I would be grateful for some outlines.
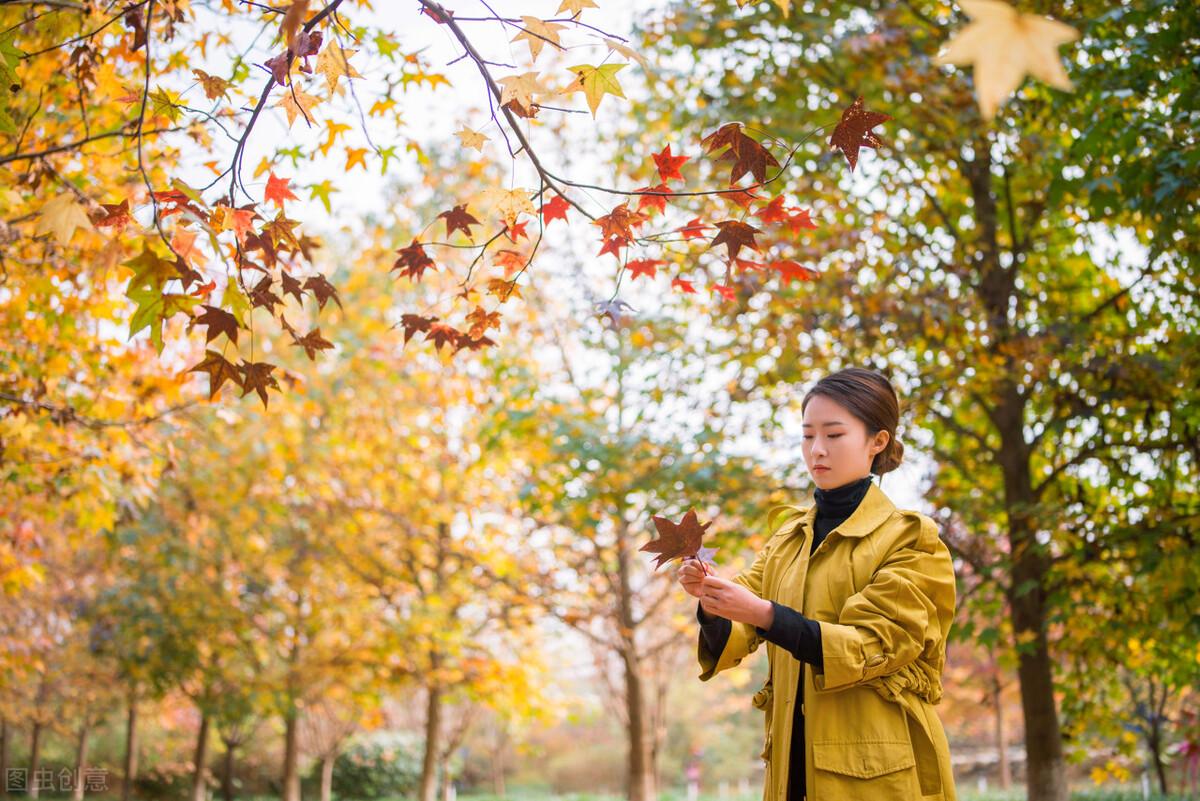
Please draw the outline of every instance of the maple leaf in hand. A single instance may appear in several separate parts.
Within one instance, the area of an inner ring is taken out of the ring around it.
[[[658,554],[655,560],[655,570],[675,558],[694,557],[698,555],[705,530],[710,526],[712,521],[700,525],[694,510],[689,510],[678,524],[665,517],[655,515],[652,519],[657,530],[658,538],[642,546],[639,550]]]
[[[972,21],[948,43],[944,52],[933,59],[938,64],[973,65],[977,99],[982,116],[989,120],[994,116],[999,106],[1020,84],[1027,74],[1056,88],[1071,91],[1073,87],[1062,65],[1057,47],[1077,40],[1080,34],[1076,29],[1050,18],[1023,12],[1000,0],[960,0],[960,5]]]
[[[857,162],[859,149],[863,147],[878,148],[884,144],[883,140],[869,130],[889,119],[890,115],[865,109],[860,95],[850,106],[845,109],[830,139],[831,148],[841,150],[847,159],[853,172]]]

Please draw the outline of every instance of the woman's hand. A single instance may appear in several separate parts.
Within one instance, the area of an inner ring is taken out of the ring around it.
[[[689,594],[697,598],[702,598],[701,581],[708,572],[699,560],[693,557],[683,559],[683,564],[678,572],[678,581]]]
[[[771,603],[763,599],[742,585],[713,575],[708,575],[701,578],[699,598],[701,606],[706,613],[723,617],[732,621],[750,624],[766,629],[771,626],[773,615],[773,607]]]

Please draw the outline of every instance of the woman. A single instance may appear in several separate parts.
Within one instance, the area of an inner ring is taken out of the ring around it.
[[[931,519],[921,513],[899,510],[870,478],[897,468],[904,450],[896,437],[899,403],[889,380],[874,371],[851,367],[823,378],[802,399],[803,457],[816,487],[813,507],[776,506],[768,516],[768,528],[774,532],[749,568],[728,581],[711,574],[695,559],[687,560],[678,573],[680,582],[699,602],[696,614],[702,625],[698,650],[702,682],[735,665],[766,641],[769,677],[753,701],[765,714],[766,801],[900,801],[956,798],[947,740],[933,705],[940,702],[946,640],[954,615],[956,592],[953,562]],[[776,531],[773,520],[780,511],[788,516]]]

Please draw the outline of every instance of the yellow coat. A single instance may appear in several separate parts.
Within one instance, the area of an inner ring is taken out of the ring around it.
[[[786,519],[765,544],[750,567],[732,579],[762,597],[791,607],[820,622],[824,673],[768,641],[769,677],[752,702],[765,712],[765,738],[761,757],[767,762],[763,801],[787,801],[788,763],[798,676],[803,669],[807,798],[811,801],[956,801],[947,739],[933,705],[939,703],[947,637],[955,614],[956,580],[951,556],[931,518],[917,512],[899,510],[874,482],[852,515],[830,532],[810,557],[816,507],[781,506],[770,510],[768,528],[781,512]],[[721,655],[710,654],[701,639],[698,651],[702,682],[735,665],[765,642],[753,625],[735,622]]]

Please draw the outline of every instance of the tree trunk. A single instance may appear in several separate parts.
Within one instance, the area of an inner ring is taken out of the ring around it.
[[[999,758],[998,766],[999,774],[998,779],[1001,789],[1006,790],[1010,789],[1012,782],[1011,767],[1007,751],[1007,736],[1003,714],[1002,693],[1002,685],[1000,679],[998,666],[994,665],[992,680],[992,696],[995,715],[994,730],[994,739]]]
[[[38,774],[40,767],[42,722],[35,721],[32,728],[31,737],[29,775],[27,781],[28,793],[31,798],[38,798],[40,793],[38,779]]]
[[[621,655],[625,669],[625,697],[628,726],[628,767],[627,798],[631,801],[655,801],[656,797],[654,760],[650,728],[646,713],[645,686],[636,644],[630,559],[626,533],[623,526],[618,542],[618,611],[622,644]]]
[[[441,716],[441,689],[432,685],[428,690],[427,709],[425,725],[425,742],[418,801],[436,801],[437,765],[437,753],[440,748],[442,723]],[[438,661],[435,653],[431,664],[436,668]]]
[[[209,717],[206,712],[202,712],[199,731],[197,737],[194,755],[194,771],[191,797],[192,801],[205,801],[207,797],[205,774],[206,767],[209,723]]]
[[[331,801],[332,795],[332,783],[335,763],[337,755],[336,751],[332,751],[325,754],[322,759],[321,772],[320,801]]]
[[[973,159],[961,165],[974,202],[978,234],[975,241],[980,272],[977,291],[986,314],[991,353],[1000,360],[1004,370],[990,388],[995,407],[987,411],[1000,439],[1000,451],[996,454],[1003,476],[1012,575],[1008,590],[1015,643],[1018,647],[1018,672],[1024,720],[1028,801],[1068,801],[1068,788],[1046,631],[1046,582],[1050,559],[1036,539],[1033,484],[1030,469],[1031,450],[1025,436],[1026,398],[1018,383],[1025,363],[1016,356],[1024,336],[1010,315],[1017,290],[1019,255],[1013,251],[1011,267],[1001,264],[998,231],[999,214],[993,187],[991,144],[984,136],[973,141]]]
[[[90,733],[90,722],[86,715],[79,731],[76,755],[76,771],[72,797],[74,801],[81,801],[84,797],[84,776],[87,765],[88,742]]]
[[[136,779],[138,767],[137,714],[137,702],[136,689],[132,689],[129,695],[125,749],[124,777],[122,789],[122,801],[130,801],[133,783]]]
[[[8,775],[10,742],[10,731],[7,720],[0,718],[0,795],[8,796]]]
[[[502,798],[506,795],[505,774],[505,768],[504,759],[508,741],[508,732],[507,727],[504,723],[500,723],[497,732],[497,737],[493,744],[491,751],[490,767],[492,792],[495,796]]]
[[[298,729],[295,709],[293,708],[287,713],[285,731],[285,744],[283,782],[283,801],[301,801],[301,793],[299,769],[298,738]]]
[[[225,751],[223,761],[221,787],[224,801],[233,801],[234,797],[234,788],[233,784],[234,776],[234,754],[236,746],[228,741],[224,741]]]

